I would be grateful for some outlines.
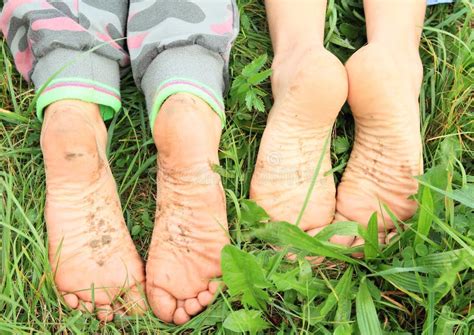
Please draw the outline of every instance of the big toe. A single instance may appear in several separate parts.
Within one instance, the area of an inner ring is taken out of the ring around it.
[[[157,317],[163,321],[168,322],[173,322],[173,317],[177,308],[177,301],[175,297],[165,290],[161,288],[151,285],[147,286],[147,295],[149,304],[153,312]]]
[[[189,314],[186,311],[184,307],[179,307],[175,312],[173,317],[173,321],[176,325],[180,325],[184,324],[190,320],[191,318]]]

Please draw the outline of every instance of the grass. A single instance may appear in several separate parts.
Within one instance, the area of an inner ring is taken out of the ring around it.
[[[202,334],[224,334],[238,332],[281,334],[301,333],[306,334],[472,334],[474,330],[472,303],[474,299],[473,150],[472,92],[473,88],[472,27],[472,5],[466,0],[429,9],[422,41],[421,52],[425,70],[421,100],[421,114],[425,170],[417,200],[421,203],[418,213],[406,223],[407,229],[388,246],[382,249],[372,238],[372,229],[362,230],[355,225],[349,228],[372,242],[365,247],[366,259],[356,260],[345,257],[345,252],[326,244],[323,236],[313,240],[293,227],[283,223],[273,223],[262,227],[267,218],[264,212],[246,199],[260,138],[272,102],[267,70],[271,62],[271,48],[263,6],[259,0],[240,0],[242,28],[231,57],[231,78],[238,79],[237,86],[246,85],[246,94],[240,95],[234,90],[227,102],[228,120],[222,138],[220,155],[233,245],[223,249],[224,278],[229,288],[209,309],[184,326],[176,327],[161,323],[150,313],[143,317],[124,317],[102,326],[90,315],[67,309],[56,295],[47,260],[46,236],[43,215],[45,195],[43,162],[39,147],[40,125],[29,105],[35,96],[33,90],[13,69],[5,41],[0,41],[0,334],[44,333],[101,334],[191,333]],[[109,124],[108,155],[118,185],[126,221],[141,254],[146,257],[153,223],[156,165],[156,152],[150,133],[143,99],[129,74],[123,81],[123,109]],[[365,43],[363,12],[360,0],[329,0],[325,45],[343,61]],[[353,122],[349,109],[345,105],[332,135],[332,155],[337,181],[348,159],[353,138]],[[329,259],[314,269],[303,259],[290,264],[268,246],[268,242],[279,244],[300,254],[326,254]],[[325,232],[325,239],[340,228],[336,225]],[[269,55],[248,66],[254,60],[264,54]],[[263,71],[261,83],[254,77]],[[257,83],[248,84],[251,77]]]

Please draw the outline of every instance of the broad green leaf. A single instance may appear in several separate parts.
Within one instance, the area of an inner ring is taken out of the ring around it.
[[[228,315],[223,324],[223,327],[231,331],[241,333],[248,332],[254,334],[270,327],[269,323],[262,319],[260,311],[252,310],[248,310],[242,309],[237,311],[232,312]]]
[[[296,268],[286,273],[275,273],[271,275],[270,279],[274,284],[278,291],[284,291],[294,290],[300,294],[308,299],[311,299],[318,295],[327,294],[327,289],[325,285],[322,281],[312,278],[312,280],[303,281],[297,278],[300,269]]]
[[[344,48],[353,50],[355,49],[350,43],[347,39],[343,39],[335,34],[331,36],[330,43],[331,43]]]
[[[359,236],[359,228],[360,224],[355,222],[349,221],[340,221],[327,226],[316,235],[313,238],[322,241],[326,241],[335,235],[350,236]]]
[[[441,194],[449,198],[450,199],[454,200],[471,208],[474,208],[474,197],[470,191],[469,192],[470,189],[466,187],[466,190],[449,191],[445,191],[429,184],[418,178],[418,182],[423,185],[427,187],[428,187],[436,192]]]
[[[257,262],[254,256],[243,251],[232,245],[226,245],[222,251],[222,265],[223,279],[231,296],[242,295],[242,302],[246,305],[256,308],[264,309],[266,303],[269,299],[269,295],[262,289],[270,287],[271,284],[267,281],[261,268]]]
[[[335,329],[333,334],[336,335],[348,335],[352,334],[352,325],[348,324],[339,324]]]
[[[465,269],[469,267],[474,267],[474,258],[468,250],[464,249],[459,249],[440,253],[431,254],[427,256],[417,258],[413,261],[408,261],[404,264],[409,267],[412,266],[420,266],[428,268],[433,272],[442,273],[448,271],[455,262],[459,262],[465,265],[461,269],[461,270]]]
[[[433,221],[432,216],[434,209],[433,199],[431,195],[431,191],[428,187],[424,187],[423,190],[419,217],[418,219],[417,234],[415,238],[414,245],[415,247],[420,244],[423,244],[423,237],[427,237],[431,227]]]
[[[376,257],[378,253],[378,229],[377,214],[375,211],[371,216],[368,223],[367,230],[367,235],[365,236],[364,253],[366,259],[370,259]]]
[[[459,189],[457,189],[452,192],[454,196],[458,199],[463,199],[463,203],[466,204],[470,204],[468,205],[470,208],[474,208],[474,185],[472,184],[466,184],[465,186]]]
[[[349,151],[351,146],[347,137],[339,136],[333,141],[334,152],[337,154],[341,154],[345,152]]]
[[[358,326],[361,334],[380,335],[382,334],[380,323],[373,301],[367,286],[365,278],[361,280],[356,298],[356,313]]]
[[[434,333],[436,335],[449,335],[454,334],[453,330],[454,326],[458,324],[460,322],[458,321],[453,319],[449,306],[443,306],[441,312],[441,313],[436,322],[436,329]]]
[[[250,200],[243,200],[240,202],[241,206],[241,223],[250,227],[258,226],[261,222],[267,222],[271,219],[264,209],[257,205],[254,201]]]
[[[388,281],[393,285],[402,291],[406,293],[412,292],[419,293],[426,293],[426,288],[428,285],[426,278],[422,276],[416,274],[412,272],[405,272],[406,269],[400,268],[394,268],[387,266],[380,266],[384,270],[377,274],[381,276]],[[416,299],[421,299],[415,295],[410,295]],[[409,270],[412,271],[412,269]]]
[[[361,28],[357,26],[351,24],[345,23],[343,23],[339,25],[339,28],[340,30],[346,37],[353,38],[357,37],[361,30]]]
[[[256,96],[254,100],[253,101],[253,108],[258,111],[260,112],[264,112],[265,110],[265,105],[262,99],[261,98]]]
[[[348,262],[349,263],[356,263],[356,261],[350,257],[341,254],[348,249],[347,248],[320,241],[310,236],[294,225],[284,222],[273,222],[267,224],[262,228],[255,230],[254,235],[261,239],[278,246],[289,247],[296,251],[306,252],[313,255],[330,257]]]
[[[251,90],[249,90],[246,95],[245,98],[246,107],[250,112],[253,108],[253,103],[256,98],[256,94]]]
[[[272,70],[270,69],[268,69],[261,72],[257,73],[253,75],[248,78],[248,82],[252,85],[254,85],[258,84],[262,82],[266,79],[271,76]]]
[[[263,54],[258,57],[254,59],[251,63],[247,64],[242,71],[242,75],[248,77],[249,77],[256,73],[260,71],[260,70],[266,63],[268,58],[267,54]]]

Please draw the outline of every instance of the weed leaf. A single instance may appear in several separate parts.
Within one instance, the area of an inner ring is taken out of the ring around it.
[[[231,331],[241,333],[248,332],[251,334],[255,334],[259,331],[261,331],[270,327],[269,323],[261,318],[261,312],[254,310],[248,310],[243,309],[231,312],[227,317],[223,323],[223,327]]]
[[[242,295],[242,302],[247,305],[260,309],[265,309],[265,304],[269,299],[269,295],[262,289],[270,287],[271,284],[267,281],[261,268],[258,264],[254,256],[243,251],[232,245],[226,245],[222,251],[222,263],[223,279],[231,296]]]
[[[262,228],[255,230],[254,235],[261,239],[266,241],[272,244],[284,247],[289,247],[296,251],[300,251],[309,253],[313,255],[330,257],[351,263],[355,263],[355,260],[341,253],[346,250],[346,248],[331,244],[326,242],[322,242],[310,236],[299,228],[287,222],[273,222],[267,224]]]
[[[367,230],[367,234],[365,238],[364,250],[365,258],[368,259],[376,257],[378,253],[378,231],[377,214],[375,211],[370,218],[368,223]]]
[[[417,234],[415,238],[414,245],[415,246],[423,243],[423,237],[427,237],[431,227],[433,221],[432,216],[434,209],[433,199],[431,194],[431,190],[427,187],[424,187],[423,190],[419,216],[418,221]]]

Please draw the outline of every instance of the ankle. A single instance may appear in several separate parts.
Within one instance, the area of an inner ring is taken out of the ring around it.
[[[319,128],[323,123],[331,127],[347,96],[348,86],[346,69],[337,57],[321,46],[317,45],[302,46],[285,54],[276,54],[272,67],[272,90],[276,105],[281,102],[296,101],[298,106],[298,122],[306,118],[306,125],[313,124]],[[279,110],[288,110],[284,108]],[[317,118],[318,122],[314,123]]]
[[[384,43],[372,42],[356,52],[346,63],[346,68],[350,82],[360,80],[378,82],[378,85],[385,80],[393,80],[397,78],[404,81],[410,81],[411,85],[406,86],[412,92],[419,92],[423,76],[423,68],[418,50],[413,49],[391,48]]]
[[[74,100],[62,100],[52,104],[46,109],[41,134],[41,147],[44,154],[61,155],[65,157],[71,152],[92,151],[97,151],[97,145],[98,143],[105,148],[107,133],[105,125],[101,118],[98,105]]]
[[[179,93],[168,98],[162,106],[155,121],[153,137],[158,150],[160,161],[164,163],[168,161],[177,166],[191,166],[194,164],[204,163],[208,164],[210,160],[214,164],[218,163],[218,152],[221,130],[221,121],[217,113],[213,111],[209,105],[199,98],[193,95],[185,93]]]

